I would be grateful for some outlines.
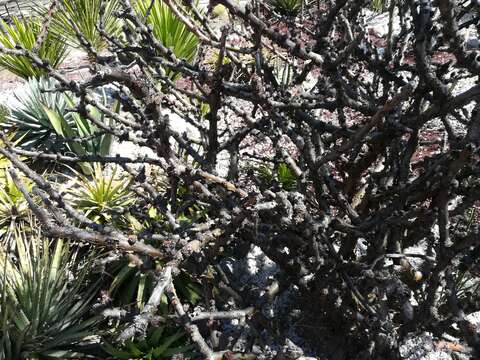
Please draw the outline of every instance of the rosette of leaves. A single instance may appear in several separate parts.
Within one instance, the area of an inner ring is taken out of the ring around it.
[[[282,60],[276,57],[273,61],[273,74],[276,80],[279,87],[284,90],[288,88],[292,83],[294,75],[293,66],[287,62]]]
[[[129,177],[121,177],[125,174],[119,172],[117,167],[113,167],[110,172],[99,164],[95,164],[90,175],[84,175],[75,171],[75,177],[71,177],[72,182],[67,191],[70,200],[75,208],[83,212],[85,216],[93,221],[101,224],[112,223],[119,227],[124,228],[129,226],[129,218],[128,207],[134,204],[135,198],[134,194],[130,188],[132,181]]]
[[[0,247],[0,359],[10,360],[27,359],[54,359],[85,358],[80,355],[88,351],[86,346],[98,333],[99,318],[90,316],[88,312],[97,289],[97,285],[87,285],[88,270],[91,264],[89,260],[83,261],[77,257],[77,251],[72,249],[62,240],[49,241],[38,232],[28,232],[18,230],[15,236],[17,256],[13,259]]]
[[[18,106],[12,106],[10,114],[2,125],[2,128],[8,131],[13,129],[14,137],[18,145],[29,150],[49,151],[58,152],[65,152],[68,148],[66,142],[60,142],[55,129],[55,125],[51,123],[49,115],[52,111],[66,116],[67,102],[66,98],[62,93],[53,91],[47,91],[55,88],[56,82],[43,77],[39,79],[30,79],[23,94],[15,93],[14,96]],[[72,119],[68,117],[67,123],[68,127],[72,128],[73,124]]]
[[[10,24],[0,18],[0,44],[8,49],[15,49],[18,47],[28,50],[33,50],[36,44],[37,38],[41,30],[41,21],[37,18],[24,18],[12,17]],[[67,55],[67,46],[64,40],[48,30],[38,50],[38,55],[42,60],[46,60],[54,68],[59,67]],[[29,57],[12,55],[2,53],[0,56],[0,66],[15,74],[25,79],[32,78],[38,78],[45,74],[45,70],[33,64]]]
[[[86,155],[105,155],[109,153],[112,142],[112,135],[101,132],[95,124],[71,110],[77,106],[78,99],[67,93],[63,93],[56,90],[57,82],[48,78],[32,79],[28,81],[26,92],[22,95],[16,94],[15,96],[18,106],[12,106],[11,113],[0,126],[6,131],[10,131],[14,134],[13,139],[17,145],[29,150],[58,153],[73,153],[79,156]],[[108,124],[112,121],[96,108],[88,106],[91,115],[101,122]],[[108,101],[103,91],[99,96],[102,103],[106,105]],[[117,101],[113,106],[113,111],[119,112],[119,104]]]

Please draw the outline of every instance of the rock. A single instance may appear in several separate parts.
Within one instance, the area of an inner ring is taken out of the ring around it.
[[[412,334],[404,340],[404,342],[400,345],[399,350],[401,358],[407,360],[453,360],[454,358],[446,351],[437,349],[435,342],[436,342],[432,335],[428,333],[424,333],[416,336]]]
[[[279,357],[280,358],[284,360],[296,360],[303,356],[303,350],[292,341],[291,340],[287,338],[283,347],[282,352]]]
[[[364,10],[366,17],[365,24],[366,22],[366,28],[369,32],[373,33],[377,36],[384,37],[388,35],[389,23],[389,12],[378,14],[374,12],[368,10]],[[398,16],[396,16],[397,11],[395,11],[393,25],[393,35],[399,34],[401,29],[400,26],[400,21]]]
[[[466,50],[470,50],[479,49],[480,47],[480,40],[477,38],[479,37],[471,37],[467,39],[466,38],[465,46]]]
[[[471,313],[466,316],[465,319],[469,322],[474,325],[478,328],[480,327],[480,311],[472,313]]]

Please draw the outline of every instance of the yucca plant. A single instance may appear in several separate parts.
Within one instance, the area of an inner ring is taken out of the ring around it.
[[[14,96],[18,106],[12,106],[11,113],[7,118],[5,122],[1,125],[3,129],[7,130],[11,129],[15,131],[15,140],[17,140],[19,145],[25,148],[46,151],[63,152],[67,150],[65,143],[61,143],[57,141],[58,138],[54,127],[51,123],[49,118],[48,111],[54,111],[61,114],[66,114],[67,103],[65,97],[61,92],[45,91],[54,88],[56,83],[45,78],[38,79],[29,79],[25,93],[21,95],[15,93]],[[73,121],[70,120],[68,125],[73,126]]]
[[[61,240],[52,242],[42,236],[39,231],[29,234],[18,229],[15,237],[18,256],[17,260],[13,259],[0,247],[0,360],[36,359],[58,359],[81,358],[82,346],[94,337],[99,318],[90,316],[87,320],[89,306],[97,290],[97,285],[87,285],[86,279],[90,265],[88,261],[84,263],[77,258],[77,253]]]
[[[41,23],[39,19],[35,18],[23,18],[11,17],[11,25],[0,18],[0,44],[8,49],[14,49],[18,46],[28,50],[33,50],[39,33],[41,29]],[[47,60],[52,67],[56,68],[60,66],[67,54],[67,46],[64,40],[56,35],[52,32],[48,31],[41,45],[38,50],[38,54],[41,59]],[[23,56],[17,56],[5,54],[0,54],[0,66],[15,74],[25,79],[33,77],[37,78],[45,74],[45,70],[37,66],[33,65],[31,60]]]
[[[171,359],[176,354],[185,354],[193,349],[193,346],[189,345],[185,345],[186,341],[186,336],[185,332],[163,326],[150,330],[144,340],[130,341],[118,348],[107,343],[104,348],[104,349],[116,359],[126,360],[135,359],[155,360],[160,359]]]
[[[120,19],[115,16],[115,11],[120,10],[121,0],[60,0],[58,9],[53,16],[52,26],[53,30],[58,36],[62,36],[72,47],[83,47],[83,43],[79,40],[76,29],[77,28],[82,35],[98,53],[108,48],[104,38],[99,31],[100,22],[103,24],[103,30],[111,36],[117,36],[121,33],[122,23]],[[43,12],[48,11],[44,8]]]
[[[59,92],[54,90],[57,83],[50,78],[29,79],[26,93],[22,95],[15,95],[18,105],[12,107],[11,113],[4,122],[0,124],[0,127],[7,131],[13,130],[15,140],[19,146],[31,150],[66,153],[70,152],[80,156],[88,154],[99,155],[108,155],[112,141],[111,134],[102,134],[95,125],[75,112],[68,111],[77,105],[77,99],[68,94]],[[87,108],[93,116],[100,121],[107,123],[111,121],[103,113],[92,107]],[[65,141],[65,139],[74,137],[89,138],[81,142]],[[106,95],[102,94],[102,103],[107,104]],[[118,101],[114,106],[113,110],[119,112]]]
[[[132,181],[129,177],[124,177],[125,173],[120,173],[116,166],[110,172],[98,164],[94,164],[91,176],[86,176],[76,171],[76,176],[71,178],[73,185],[67,190],[69,198],[75,208],[82,211],[85,215],[93,221],[103,224],[107,223],[122,227],[128,226],[128,207],[134,203],[133,191],[130,188]]]
[[[146,19],[146,23],[152,26],[154,37],[158,40],[166,47],[170,48],[177,58],[186,59],[189,63],[195,58],[199,42],[198,38],[191,32],[190,32],[186,26],[171,10],[162,0],[154,0],[153,6],[150,11]],[[150,7],[151,0],[138,0],[136,3],[138,13],[145,18]],[[167,70],[166,72],[169,77],[173,78],[178,77],[173,71]]]

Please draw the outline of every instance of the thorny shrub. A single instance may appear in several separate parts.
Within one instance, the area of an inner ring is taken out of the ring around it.
[[[18,148],[6,138],[0,152],[12,162],[11,175],[48,235],[111,249],[112,254],[129,256],[141,271],[158,274],[148,302],[134,317],[130,316],[119,338],[123,342],[144,334],[158,319],[155,314],[165,293],[175,314],[163,320],[181,323],[203,358],[297,358],[303,351],[320,357],[327,349],[326,340],[337,345],[325,358],[399,358],[399,346],[407,337],[429,331],[436,340],[446,333],[459,341],[454,348],[475,358],[480,350],[479,332],[468,314],[479,311],[477,287],[479,242],[478,206],[480,199],[480,85],[476,84],[480,69],[477,50],[465,45],[464,30],[478,26],[477,2],[445,0],[391,1],[383,3],[390,21],[385,36],[370,26],[366,15],[371,1],[322,1],[308,3],[296,19],[273,13],[260,0],[240,6],[235,0],[213,0],[205,12],[194,1],[162,1],[198,40],[199,46],[193,58],[181,59],[157,37],[133,1],[123,0],[114,15],[123,23],[123,34],[109,34],[101,19],[108,1],[103,1],[97,28],[108,47],[99,54],[79,27],[74,29],[81,45],[90,52],[91,76],[81,81],[71,80],[40,57],[34,49],[0,47],[2,53],[27,59],[59,83],[57,91],[70,91],[82,101],[72,110],[95,123],[88,107],[95,107],[112,119],[112,124],[96,123],[103,133],[109,133],[121,144],[132,143],[145,151],[139,156],[62,155]],[[28,166],[28,157],[71,164],[95,162],[120,165],[132,178],[131,188],[138,200],[130,212],[150,226],[143,231],[126,231],[82,213],[67,204],[58,188]],[[252,282],[236,288],[235,271],[225,272],[221,265],[227,257],[241,257],[254,247],[262,251],[278,269],[260,290]],[[195,308],[183,307],[184,296],[176,291],[171,279],[183,272],[203,283],[205,295]],[[283,317],[267,312],[287,294],[297,312],[296,327]],[[95,89],[107,85],[122,105],[118,115],[95,100]],[[305,340],[296,351],[273,349],[257,344],[289,344],[292,326]],[[212,9],[220,3],[227,9],[230,21],[223,27],[212,16]],[[274,69],[279,59],[289,66],[289,81],[280,83]],[[18,173],[31,179],[44,203],[37,205]],[[151,176],[153,169],[167,179],[160,190]],[[251,343],[239,348],[234,340],[247,332]],[[202,214],[187,222],[181,217],[199,208]],[[231,323],[228,334],[220,324]],[[292,179],[291,186],[285,186],[285,177]],[[54,1],[50,11],[59,11]],[[50,26],[47,18],[42,32]]]

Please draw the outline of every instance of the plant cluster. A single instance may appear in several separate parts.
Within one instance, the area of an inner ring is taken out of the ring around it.
[[[19,105],[8,110],[1,126],[0,257],[0,359],[81,357],[101,359],[164,359],[300,359],[309,356],[330,359],[400,359],[420,349],[405,349],[415,336],[422,347],[448,351],[458,358],[480,357],[479,311],[480,235],[480,69],[477,50],[466,46],[463,32],[480,25],[477,2],[435,1],[256,1],[243,5],[233,0],[217,0],[203,10],[197,2],[169,0],[60,0],[41,10],[43,21],[26,17],[1,27],[5,40],[24,34],[13,43],[0,41],[0,59],[7,69],[28,79],[27,94],[17,98]],[[61,59],[70,46],[80,47],[89,57],[89,75],[80,80],[66,76],[53,59]],[[388,18],[388,29],[383,36],[367,23],[372,6]],[[228,14],[228,21],[214,15],[220,4]],[[48,52],[54,44],[62,44],[54,54]]]

